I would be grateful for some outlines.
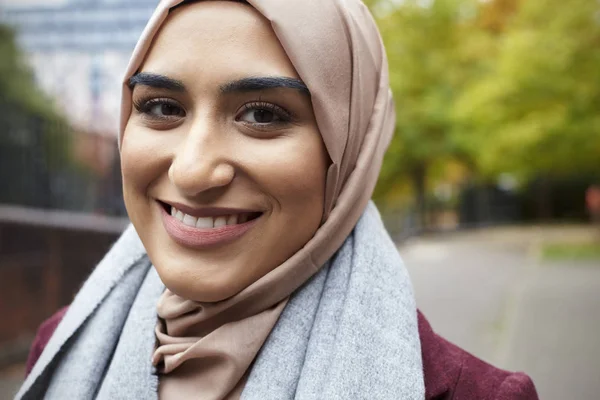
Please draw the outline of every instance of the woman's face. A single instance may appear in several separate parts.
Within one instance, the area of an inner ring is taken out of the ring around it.
[[[328,159],[314,116],[309,94],[266,20],[250,6],[228,1],[206,1],[183,6],[172,11],[155,39],[139,73],[131,79],[134,106],[126,127],[122,144],[122,169],[125,201],[130,218],[162,280],[169,289],[180,296],[198,301],[219,301],[234,295],[282,263],[306,244],[319,227],[323,211],[326,171]]]

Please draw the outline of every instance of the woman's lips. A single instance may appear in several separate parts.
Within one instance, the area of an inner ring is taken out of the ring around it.
[[[169,214],[163,204],[158,203],[161,213],[162,221],[166,231],[172,239],[183,246],[195,248],[204,248],[228,243],[233,241],[244,235],[246,232],[254,226],[258,218],[246,221],[249,213],[232,214],[212,217],[201,218],[197,218],[195,224],[192,224],[192,217],[188,215],[183,215],[183,221],[181,221],[182,215],[177,216]],[[172,209],[172,213],[175,214],[177,210]],[[245,221],[236,221],[241,218]],[[209,228],[208,225],[214,225]]]

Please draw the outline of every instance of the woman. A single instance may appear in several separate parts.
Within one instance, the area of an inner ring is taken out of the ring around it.
[[[537,397],[529,377],[495,369],[436,336],[417,311],[407,273],[369,198],[394,127],[394,111],[388,81],[385,53],[374,22],[363,4],[355,0],[251,0],[247,2],[165,0],[160,3],[134,52],[123,88],[120,140],[124,197],[132,224],[91,275],[67,311],[54,317],[42,327],[31,356],[32,369],[17,398],[246,399],[532,399]]]

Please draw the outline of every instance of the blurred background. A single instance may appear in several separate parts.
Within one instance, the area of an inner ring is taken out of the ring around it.
[[[396,130],[374,197],[412,275],[418,304],[438,333],[487,361],[511,370],[524,370],[532,376],[542,399],[597,399],[600,392],[600,92],[600,3],[596,0],[367,0],[386,44],[397,114]],[[69,304],[80,285],[128,222],[122,199],[116,132],[122,76],[131,51],[158,0],[0,0],[0,312],[5,316],[0,324],[0,398],[10,398],[22,380],[24,359],[39,324],[61,307]]]

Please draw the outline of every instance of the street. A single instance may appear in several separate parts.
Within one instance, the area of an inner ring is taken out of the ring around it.
[[[507,369],[524,371],[532,377],[542,400],[596,400],[600,391],[600,271],[600,261],[543,261],[539,253],[539,244],[544,241],[568,238],[573,239],[588,235],[584,228],[498,228],[448,235],[413,239],[399,248],[412,277],[418,304],[436,332],[477,356],[497,366]]]

